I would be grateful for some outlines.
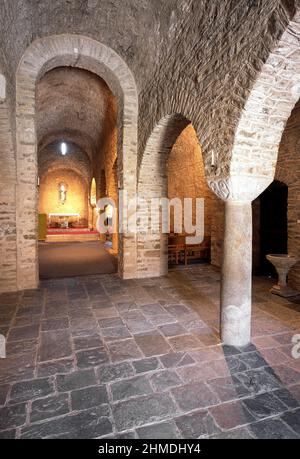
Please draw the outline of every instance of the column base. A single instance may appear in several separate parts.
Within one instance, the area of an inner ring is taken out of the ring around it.
[[[278,285],[274,285],[270,290],[270,293],[286,298],[287,298],[299,295],[299,292],[287,286],[283,287],[277,284]]]
[[[242,348],[247,346],[251,344],[251,338],[249,337],[244,338],[246,339],[236,339],[233,337],[225,337],[221,336],[221,344],[223,345],[230,346],[238,348]]]

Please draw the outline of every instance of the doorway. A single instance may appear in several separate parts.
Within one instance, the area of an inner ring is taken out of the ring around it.
[[[276,271],[272,264],[266,258],[266,254],[277,253],[287,253],[288,245],[288,225],[287,221],[288,199],[288,186],[282,182],[275,180],[253,203],[253,273],[259,275],[268,275],[276,278]]]

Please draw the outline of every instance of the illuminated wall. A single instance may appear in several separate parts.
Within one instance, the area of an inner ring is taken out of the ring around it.
[[[190,123],[182,132],[177,139],[169,155],[167,170],[168,170],[168,196],[170,199],[177,198],[204,198],[204,209],[205,217],[204,224],[205,235],[210,237],[211,231],[211,220],[213,195],[207,185],[204,172],[204,167],[201,149],[196,132]],[[171,207],[171,232],[173,229],[173,210]],[[195,224],[195,204],[193,207],[193,216]]]
[[[300,260],[300,171],[300,157],[299,153],[300,147],[300,99],[295,106],[287,123],[283,134],[279,148],[278,159],[275,176],[275,180],[279,180],[288,186],[288,212],[287,216],[288,222],[288,252],[296,256]],[[290,271],[288,277],[290,285],[294,288],[300,291],[300,263],[299,261]]]
[[[88,187],[86,181],[83,179],[76,173],[70,170],[59,169],[46,174],[40,179],[39,196],[39,212],[48,214],[51,213],[79,213],[81,221],[87,224],[88,214]],[[59,183],[64,183],[68,186],[66,201],[63,205],[59,199]]]

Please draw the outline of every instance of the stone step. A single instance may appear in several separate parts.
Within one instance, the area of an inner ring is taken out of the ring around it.
[[[81,241],[85,241],[83,242],[90,241],[95,241],[99,240],[99,234],[91,233],[92,234],[88,233],[84,234],[55,234],[47,235],[46,240],[46,242],[64,242]]]

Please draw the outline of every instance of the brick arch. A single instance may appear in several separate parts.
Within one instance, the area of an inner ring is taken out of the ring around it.
[[[138,196],[148,202],[148,208],[150,208],[150,198],[156,198],[167,197],[167,161],[170,153],[175,142],[184,129],[192,122],[181,114],[166,115],[155,127],[147,141],[142,157],[138,172]],[[137,259],[138,273],[138,277],[152,277],[166,274],[168,271],[167,246],[167,236],[160,231],[154,234],[146,233],[142,231],[138,231],[138,255]],[[144,210],[143,205],[139,205],[138,212],[138,217],[143,214]]]
[[[79,67],[92,72],[104,79],[118,100],[118,153],[120,186],[127,191],[129,198],[135,196],[136,192],[137,132],[138,100],[135,80],[130,70],[120,56],[110,48],[88,37],[72,34],[50,36],[35,40],[26,50],[18,66],[16,77],[16,147],[17,169],[17,229],[17,257],[18,261],[17,282],[18,289],[35,288],[38,284],[37,227],[37,154],[35,122],[35,93],[37,81],[48,71],[56,67],[67,66]],[[136,235],[131,233],[120,237],[119,256],[119,272],[122,277],[127,278],[134,277],[136,272]]]
[[[299,45],[300,31],[300,11],[298,11],[283,34],[276,48],[270,54],[252,88],[236,130],[230,166],[230,177],[241,176],[245,177],[245,184],[251,179],[256,180],[256,195],[260,194],[272,181],[274,177],[278,154],[279,145],[284,129],[292,110],[300,96],[300,49]]]

